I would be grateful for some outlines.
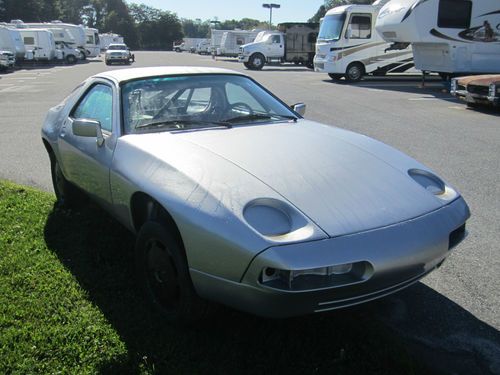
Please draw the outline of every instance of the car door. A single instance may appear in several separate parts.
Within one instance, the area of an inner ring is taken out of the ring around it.
[[[272,34],[269,39],[268,50],[268,56],[272,58],[280,58],[284,56],[284,45],[283,36],[280,34]]]
[[[112,85],[104,81],[96,81],[87,89],[85,93],[71,110],[63,125],[59,140],[59,148],[63,170],[67,179],[80,188],[104,204],[111,204],[111,197],[109,179],[109,171],[113,154],[117,129],[113,133],[113,124],[116,119],[113,113],[113,106],[117,104],[116,93]],[[80,136],[73,134],[73,123],[77,119],[88,119],[100,121],[104,142],[98,142],[96,137]]]

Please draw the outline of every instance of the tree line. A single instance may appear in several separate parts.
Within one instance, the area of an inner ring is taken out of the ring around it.
[[[122,35],[132,49],[171,50],[173,42],[186,37],[196,37],[200,38],[209,37],[211,28],[227,30],[238,29],[248,30],[257,28],[264,29],[268,27],[267,23],[258,20],[247,18],[236,20],[217,21],[219,20],[181,19],[174,13],[142,4],[128,3],[123,0],[22,0],[22,6],[19,0],[0,0],[0,21],[7,22],[14,19],[20,19],[26,22],[45,22],[53,20],[61,20],[68,23],[81,24],[89,27],[98,28],[100,32],[112,32]],[[371,3],[373,0],[326,0],[309,22],[318,22],[331,7],[348,3]]]

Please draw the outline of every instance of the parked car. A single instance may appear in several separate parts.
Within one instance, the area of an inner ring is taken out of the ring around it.
[[[115,43],[109,45],[105,53],[105,61],[106,65],[110,65],[113,63],[119,63],[123,64],[130,65],[131,62],[135,61],[135,56],[131,52],[127,45],[122,43]]]
[[[450,93],[461,100],[465,101],[468,106],[485,105],[500,106],[500,75],[496,74],[497,75],[483,75],[469,76],[453,78],[451,81],[451,88]]]
[[[325,311],[361,303],[385,296],[411,285],[441,265],[452,249],[464,238],[469,209],[459,192],[422,164],[382,143],[359,134],[304,119],[305,104],[288,106],[250,77],[225,69],[186,67],[159,67],[108,71],[88,78],[60,104],[49,111],[42,128],[42,138],[50,159],[54,190],[60,205],[72,205],[81,190],[97,201],[114,217],[137,236],[135,248],[138,272],[149,297],[168,318],[200,313],[204,298],[261,316],[282,317]]]

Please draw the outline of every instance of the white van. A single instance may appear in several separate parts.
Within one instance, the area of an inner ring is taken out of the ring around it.
[[[407,71],[414,67],[412,51],[408,44],[393,46],[382,39],[375,29],[375,22],[381,6],[379,1],[371,5],[346,5],[333,8],[327,12],[321,24],[316,46],[316,54],[314,60],[314,68],[316,72],[327,73],[332,79],[337,80],[343,77],[348,81],[358,81],[366,74],[383,75],[387,73],[399,73]]]
[[[23,41],[27,51],[26,54],[28,59],[32,56],[34,60],[53,60],[56,56],[56,47],[54,38],[53,33],[45,29],[18,29],[23,39]]]
[[[439,73],[444,78],[454,75],[473,73],[500,73],[500,0],[392,0],[383,7],[378,15],[376,27],[386,41],[402,43],[411,43],[417,69]]]
[[[24,59],[25,54],[26,50],[19,31],[13,28],[9,27],[5,24],[0,24],[0,49],[10,51],[14,53],[16,61],[20,61]]]

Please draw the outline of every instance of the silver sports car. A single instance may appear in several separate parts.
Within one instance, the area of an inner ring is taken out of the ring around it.
[[[422,164],[386,145],[362,135],[303,119],[304,104],[289,107],[251,78],[233,71],[207,68],[159,67],[109,71],[89,78],[81,84],[60,104],[49,111],[42,129],[42,138],[50,158],[55,193],[60,204],[71,205],[82,191],[94,199],[136,235],[137,269],[149,298],[169,317],[189,316],[203,310],[203,300],[211,300],[262,316],[283,317],[325,311],[370,301],[405,288],[441,265],[450,252],[465,236],[465,223],[470,215],[467,204],[455,189]]]

